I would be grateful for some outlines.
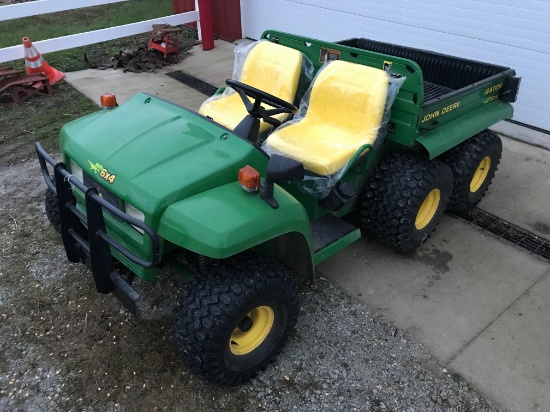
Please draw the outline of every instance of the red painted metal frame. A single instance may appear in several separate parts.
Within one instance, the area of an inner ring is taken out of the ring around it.
[[[214,38],[212,22],[211,4],[210,0],[198,0],[199,15],[200,21],[200,26],[202,41],[202,47],[204,51],[210,50],[214,48]]]
[[[211,13],[213,32],[216,37],[232,42],[238,39],[242,38],[241,17],[240,0],[210,0],[211,6]],[[195,0],[172,0],[172,8],[174,14],[186,12],[195,10]],[[188,26],[196,28],[196,23],[190,23]]]

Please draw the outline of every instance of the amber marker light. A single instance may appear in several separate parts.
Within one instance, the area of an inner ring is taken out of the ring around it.
[[[100,100],[101,104],[104,109],[112,109],[118,106],[115,95],[110,93],[105,93],[100,96]]]
[[[239,170],[238,177],[238,181],[244,190],[250,192],[257,191],[259,187],[260,183],[260,173],[250,166],[248,165]]]

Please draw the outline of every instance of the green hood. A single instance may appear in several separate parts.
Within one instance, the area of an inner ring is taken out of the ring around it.
[[[65,156],[71,159],[109,190],[157,220],[168,205],[187,197],[237,180],[238,170],[248,164],[263,173],[267,165],[267,158],[251,144],[193,112],[141,92],[116,109],[70,123],[62,129],[60,143]],[[99,172],[103,168],[115,178],[110,182],[101,178]],[[80,121],[87,121],[83,128]]]

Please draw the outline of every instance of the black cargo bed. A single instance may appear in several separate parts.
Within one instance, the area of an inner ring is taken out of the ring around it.
[[[408,59],[417,63],[422,71],[424,82],[424,98],[423,105],[427,106],[449,96],[453,93],[481,81],[509,70],[509,68],[475,61],[423,50],[376,41],[364,38],[354,38],[340,41],[336,43],[347,46]]]
[[[439,85],[426,81],[423,82],[424,96],[424,101],[428,101],[442,96],[448,93],[453,91],[453,89]]]

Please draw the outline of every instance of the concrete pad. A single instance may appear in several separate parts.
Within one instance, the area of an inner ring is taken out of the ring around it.
[[[172,66],[167,66],[156,73],[124,73],[122,69],[114,70],[98,70],[92,69],[74,72],[66,73],[66,81],[74,87],[99,105],[99,95],[107,92],[116,94],[119,103],[123,103],[139,92],[145,92],[155,95],[196,111],[207,97],[203,94],[166,75],[167,73],[178,70],[182,70],[202,80],[218,86],[224,85],[225,79],[230,78],[233,70],[233,54],[234,44],[219,40],[215,44],[215,48],[210,51],[203,51],[201,46],[195,46],[192,50],[192,55],[187,57],[181,62]]]
[[[146,92],[152,95],[158,96],[193,110],[198,110],[202,102],[207,98],[204,94],[187,87],[176,80],[166,76],[165,72],[159,72],[155,74],[149,73],[123,73],[122,70],[109,70],[101,71],[92,69],[77,72],[67,73],[66,80],[75,88],[95,102],[99,104],[99,96],[103,93],[114,93],[117,97],[118,104],[121,104],[127,101],[137,93],[142,92]]]
[[[352,295],[374,308],[384,311],[386,316],[399,327],[407,330],[419,341],[423,343],[444,363],[448,361],[483,330],[541,276],[548,268],[547,263],[534,258],[527,253],[497,240],[491,235],[450,216],[446,216],[432,237],[414,253],[400,253],[374,240],[360,240],[321,264],[318,269]]]
[[[487,195],[482,200],[479,205],[480,208],[526,229],[540,236],[550,239],[550,151],[502,136],[503,144],[503,154],[499,168]]]
[[[510,412],[531,411],[546,411],[550,410],[550,329],[550,302],[547,298],[550,294],[550,269],[544,277],[507,310],[451,363],[450,367],[460,373]]]
[[[231,77],[233,72],[234,52],[235,44],[221,40],[216,40],[214,49],[210,51],[203,51],[200,46],[195,46],[192,51],[193,55],[185,59],[176,65],[172,66],[166,69],[181,70],[191,74],[200,79],[215,86],[220,87],[225,86],[225,80]]]
[[[530,144],[539,146],[550,150],[550,134],[544,133],[543,132],[531,129],[506,121],[501,121],[490,127],[492,130],[502,135],[510,137]]]

